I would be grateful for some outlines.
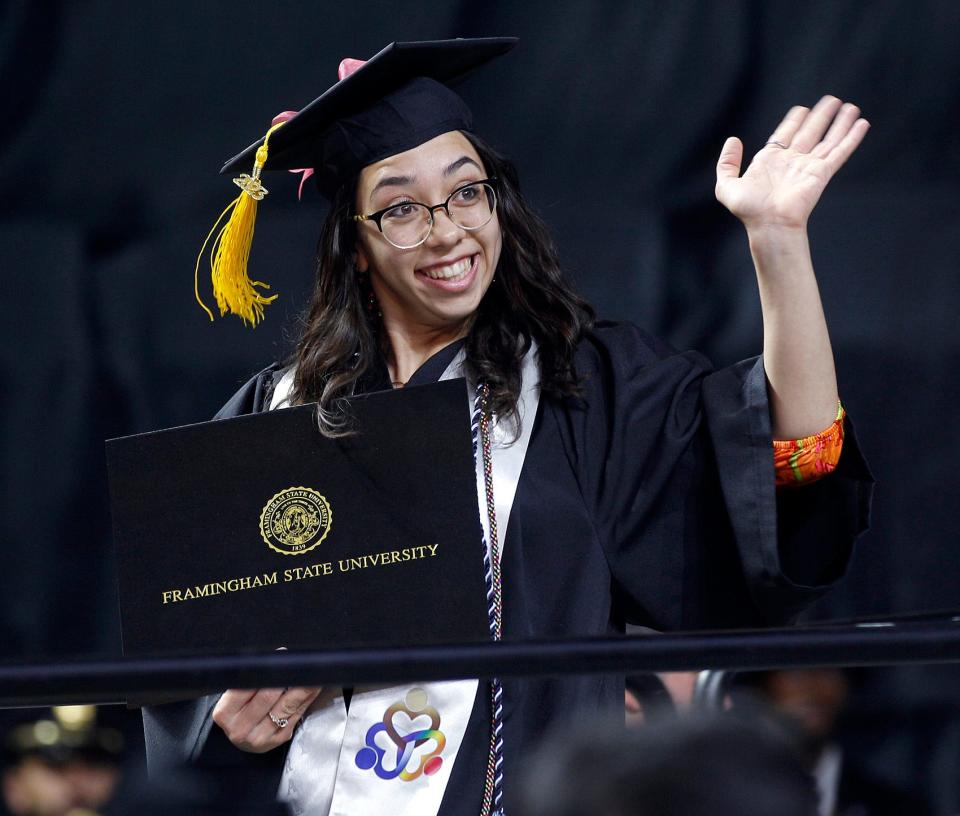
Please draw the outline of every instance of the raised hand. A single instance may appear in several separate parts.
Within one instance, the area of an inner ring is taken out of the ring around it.
[[[829,181],[859,145],[870,126],[856,106],[832,96],[824,96],[812,110],[798,105],[790,110],[741,176],[743,145],[738,137],[727,138],[717,165],[716,198],[742,221],[749,231],[770,228],[805,228],[809,216]]]

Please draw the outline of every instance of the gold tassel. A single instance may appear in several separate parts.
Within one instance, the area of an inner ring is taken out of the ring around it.
[[[237,198],[225,208],[208,234],[198,256],[195,268],[195,297],[212,321],[213,314],[200,298],[198,281],[200,264],[207,246],[221,222],[229,213],[229,218],[216,235],[210,249],[210,262],[213,291],[222,317],[229,312],[237,315],[254,328],[263,319],[264,307],[276,299],[278,295],[264,296],[259,289],[270,289],[268,284],[250,279],[248,275],[248,261],[253,238],[258,202],[269,193],[259,179],[268,155],[268,145],[271,134],[285,122],[280,122],[269,129],[262,145],[257,149],[252,175],[243,174],[232,181],[242,190]]]

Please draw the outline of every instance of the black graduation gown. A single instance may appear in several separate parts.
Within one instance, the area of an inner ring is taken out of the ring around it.
[[[854,540],[867,526],[872,480],[849,423],[840,464],[832,475],[804,488],[775,492],[765,375],[759,358],[717,371],[697,352],[678,353],[631,325],[600,323],[579,346],[575,362],[584,382],[581,398],[557,400],[541,396],[506,533],[503,561],[503,630],[505,639],[556,638],[621,634],[627,622],[659,629],[700,629],[785,623],[844,574]],[[504,682],[504,763],[507,812],[519,767],[544,732],[575,720],[584,721],[623,708],[623,677],[580,676],[555,679],[509,679]],[[234,749],[208,718],[216,697],[144,710],[145,730],[151,768],[188,758],[205,765],[244,763],[251,767],[250,782],[278,786],[284,751],[252,756]],[[489,703],[480,692],[443,801],[443,816],[478,813],[489,737]],[[277,365],[252,378],[217,415],[220,419],[266,409]],[[450,346],[426,363],[410,382],[437,380],[456,351]],[[390,387],[385,371],[367,387]]]

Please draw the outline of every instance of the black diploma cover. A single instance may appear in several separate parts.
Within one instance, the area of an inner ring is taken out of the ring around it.
[[[356,434],[338,439],[325,438],[316,427],[313,404],[110,440],[107,449],[124,652],[128,655],[268,649],[421,644],[479,641],[489,639],[468,397],[463,379],[356,397],[349,402]]]

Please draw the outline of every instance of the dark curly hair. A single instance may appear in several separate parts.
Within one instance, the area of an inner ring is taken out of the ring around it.
[[[561,270],[558,254],[547,226],[523,198],[515,166],[474,134],[463,133],[479,154],[489,176],[498,179],[498,217],[504,243],[494,280],[480,304],[465,341],[465,367],[468,378],[489,384],[492,411],[503,418],[514,419],[521,386],[521,365],[533,339],[537,343],[542,393],[555,397],[575,396],[580,392],[573,354],[583,333],[593,325],[594,309],[574,291]],[[302,321],[302,333],[290,362],[297,367],[291,400],[295,405],[317,401],[320,428],[328,437],[350,433],[340,399],[356,394],[359,381],[369,372],[378,354],[389,351],[382,347],[376,319],[365,308],[367,280],[355,267],[356,226],[352,219],[358,180],[343,184],[335,196],[321,233],[318,248],[316,282],[311,301]]]

